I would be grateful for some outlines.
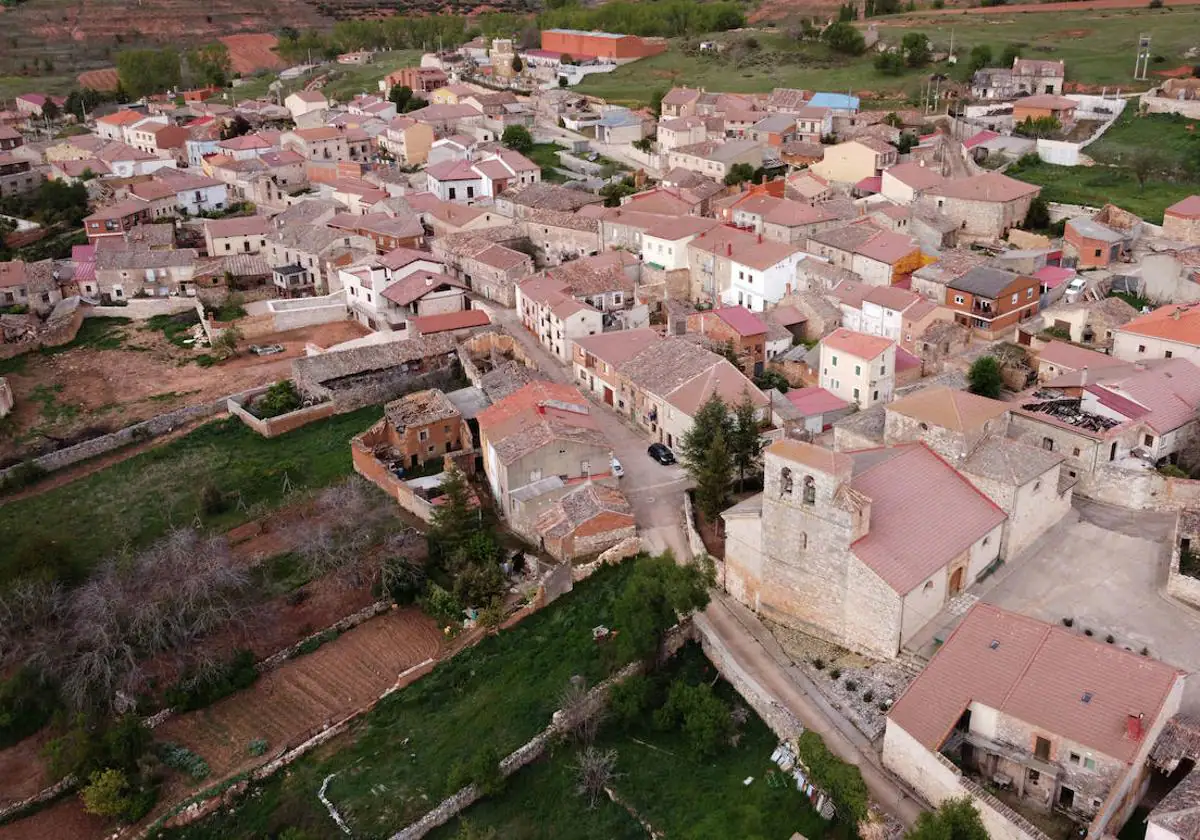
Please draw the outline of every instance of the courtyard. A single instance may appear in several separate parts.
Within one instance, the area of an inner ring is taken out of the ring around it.
[[[1171,514],[1128,510],[1077,498],[1070,513],[1015,561],[1002,566],[996,574],[975,585],[948,606],[941,616],[915,639],[912,649],[927,657],[937,648],[934,639],[945,640],[970,605],[979,600],[1059,625],[1070,619],[1073,630],[1137,653],[1144,653],[1191,672],[1200,669],[1200,650],[1193,641],[1200,630],[1200,613],[1163,595],[1175,516]],[[1200,712],[1200,686],[1189,682],[1181,711]]]

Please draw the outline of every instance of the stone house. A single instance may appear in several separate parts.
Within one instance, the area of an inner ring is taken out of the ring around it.
[[[495,208],[497,212],[514,220],[523,220],[539,212],[545,211],[573,214],[585,207],[603,205],[603,198],[580,189],[574,189],[557,184],[541,181],[511,184],[495,198]]]
[[[1200,245],[1200,195],[1193,195],[1181,200],[1165,209],[1162,228],[1164,237],[1191,245]]]
[[[482,112],[472,106],[460,103],[450,103],[440,104],[435,102],[429,106],[410,112],[406,116],[431,127],[436,137],[441,137],[460,133],[473,134],[475,129],[480,127],[484,119]],[[494,139],[489,136],[481,139]]]
[[[503,192],[510,185],[537,183],[542,179],[540,167],[521,154],[511,150],[504,149],[476,160],[445,161],[431,165],[426,170],[429,191],[442,200],[470,204],[477,200],[491,199]]]
[[[1196,438],[1200,405],[1200,368],[1186,359],[1171,359],[1130,367],[1122,365],[1064,375],[1046,384],[1056,392],[1031,395],[1014,409],[1010,436],[1065,455],[1069,472],[1076,472],[1082,483],[1081,493],[1089,493],[1088,481],[1109,464],[1138,471],[1178,461],[1179,455]]]
[[[537,250],[540,263],[553,266],[572,260],[597,254],[599,249],[599,223],[597,219],[569,212],[549,210],[529,210],[519,222],[530,241]]]
[[[840,327],[820,340],[820,386],[839,397],[864,409],[879,403],[889,402],[895,389],[896,377],[896,342],[886,338],[868,335]]]
[[[1062,95],[1065,79],[1065,62],[1058,60],[1027,59],[1016,57],[1011,70],[1012,82],[1016,93]]]
[[[664,119],[658,123],[657,142],[659,151],[664,153],[681,147],[695,145],[708,139],[708,132],[705,119],[695,116]]]
[[[953,316],[950,309],[923,298],[916,303],[901,311],[901,332],[898,339],[902,347],[909,352],[925,358],[923,343],[927,341],[924,337],[933,325],[940,323],[953,323]],[[964,328],[968,340],[971,332]]]
[[[896,165],[882,172],[880,194],[891,201],[901,205],[911,204],[927,190],[942,183],[945,179],[938,169],[920,162],[907,162]]]
[[[49,259],[35,262],[27,262],[20,260],[0,262],[0,306],[22,305],[39,314],[49,313],[63,298],[54,261]]]
[[[680,167],[700,173],[721,182],[735,164],[744,163],[756,169],[763,165],[763,145],[751,140],[732,140],[724,142],[707,140],[694,144],[678,147],[667,152],[667,164],[669,169]]]
[[[1073,304],[1058,303],[1039,312],[1040,321],[1030,321],[1022,328],[1020,338],[1022,344],[1027,343],[1025,333],[1054,327],[1068,331],[1070,342],[1098,349],[1104,352],[1115,351],[1115,339],[1120,329],[1138,317],[1138,311],[1120,298],[1110,297],[1095,301],[1085,299]]]
[[[1036,367],[1038,382],[1042,384],[1048,383],[1066,375],[1079,373],[1085,369],[1091,374],[1110,367],[1119,366],[1131,369],[1131,363],[1121,361],[1112,356],[1062,341],[1053,340],[1047,342],[1037,350]]]
[[[289,283],[281,288],[294,290],[287,296],[296,297],[295,288],[304,287],[306,293],[326,293],[337,291],[337,267],[351,263],[357,258],[375,254],[375,245],[372,240],[349,231],[335,230],[324,225],[295,222],[276,226],[267,237],[266,258],[272,269],[291,267],[283,276],[294,280],[303,276],[306,282]]]
[[[433,242],[433,257],[444,263],[450,275],[465,282],[469,288],[484,297],[509,307],[516,306],[515,286],[522,279],[534,273],[534,264],[529,255],[501,243],[507,242],[518,244],[526,239],[520,227],[512,226],[508,228],[493,228],[438,237]]]
[[[96,251],[95,276],[98,296],[105,303],[143,296],[154,297],[196,294],[192,283],[197,265],[198,255],[194,249],[185,249],[161,251],[136,249],[121,250],[103,248]]]
[[[688,259],[691,281],[691,300],[743,306],[752,311],[764,311],[795,289],[796,267],[806,256],[800,248],[786,243],[767,240],[759,235],[725,225],[700,234],[687,243]]]
[[[923,265],[920,244],[911,236],[882,229],[873,220],[865,219],[839,227],[830,227],[808,235],[808,251],[828,261],[835,266],[853,272],[869,285],[891,286]]]
[[[327,226],[336,230],[349,232],[371,240],[379,254],[385,254],[398,248],[415,249],[423,245],[425,241],[425,232],[417,214],[391,215],[380,213],[370,213],[360,214],[338,213],[326,222]]]
[[[439,459],[445,454],[459,452],[472,446],[472,438],[470,428],[458,409],[440,389],[428,389],[408,394],[385,405],[383,423],[386,443],[395,451],[396,459],[406,468],[415,468],[428,461]]]
[[[289,112],[294,120],[306,114],[324,110],[329,108],[329,101],[320,91],[313,90],[309,91],[296,91],[284,99],[284,106]]]
[[[1041,187],[1022,182],[997,172],[987,172],[965,178],[946,181],[927,189],[917,200],[918,208],[943,214],[960,226],[960,238],[992,241],[1003,239],[1010,229],[1023,223],[1033,199],[1040,194]]]
[[[44,168],[34,168],[31,161],[18,157],[8,152],[0,151],[0,198],[31,192],[39,188],[42,183],[46,178]]]
[[[674,337],[662,338],[655,330],[641,328],[583,338],[576,341],[573,362],[574,377],[581,387],[647,431],[653,440],[674,447],[691,427],[693,415],[706,400],[715,394],[730,405],[738,403],[747,392],[758,409],[765,412],[769,400],[743,374],[726,359],[689,340]]]
[[[570,363],[573,353],[574,341],[579,338],[603,333],[603,314],[591,305],[578,299],[568,284],[556,278],[543,274],[529,278],[516,286],[516,308],[522,323],[550,353],[563,363]]]
[[[737,226],[763,235],[768,239],[804,247],[808,236],[838,223],[840,219],[839,215],[830,209],[784,198],[766,192],[763,185],[754,187],[729,199],[721,200],[721,217]]]
[[[1139,802],[1150,776],[1146,758],[1170,717],[1180,708],[1185,674],[1159,661],[1091,639],[1072,630],[977,602],[889,712],[882,753],[884,765],[936,806],[951,797],[970,796],[990,837],[1012,840],[1042,840],[1045,836],[1023,813],[1066,812],[1079,826],[1079,836],[1098,837],[1114,834]],[[984,783],[1006,788],[1009,807],[984,789]]]
[[[910,444],[845,454],[790,439],[772,443],[764,453],[764,491],[722,513],[726,528],[725,587],[730,594],[767,619],[876,657],[892,658],[960,591],[987,569],[998,557],[1005,514],[924,444]],[[913,498],[939,511],[939,528],[912,528]]]
[[[952,388],[937,386],[918,390],[885,406],[884,444],[889,445],[919,441],[930,447],[1006,513],[1000,557],[1010,562],[1070,511],[1074,481],[1060,471],[1064,455],[1006,438],[1011,418],[1010,405]]]
[[[603,208],[598,215],[601,250],[624,250],[634,253],[640,253],[642,249],[642,239],[644,232],[662,223],[670,218],[659,214],[628,209],[625,205],[611,208]]]
[[[704,336],[715,346],[730,346],[738,358],[744,373],[749,376],[761,376],[766,360],[765,347],[769,325],[744,307],[731,306],[696,312],[687,317],[687,332]]]
[[[865,178],[879,176],[883,171],[898,162],[898,150],[886,142],[873,137],[864,137],[847,141],[826,148],[823,159],[810,167],[811,171],[827,181],[854,184]]]
[[[699,89],[684,88],[676,87],[667,92],[662,99],[661,110],[663,118],[683,118],[696,116],[699,111],[699,104],[704,91]]]
[[[1200,304],[1169,304],[1137,317],[1114,330],[1113,355],[1122,360],[1136,362],[1154,359],[1186,358],[1200,365]]]
[[[988,267],[980,266],[949,282],[946,287],[944,305],[953,311],[956,322],[971,327],[980,335],[990,340],[1014,335],[1019,323],[1037,314],[1040,304],[1040,283],[1037,278]]]
[[[593,556],[636,534],[636,524],[632,509],[625,497],[619,489],[592,482],[587,482],[575,488],[564,487],[564,494],[550,502],[542,511],[533,524],[539,543],[548,554],[563,562]],[[538,499],[558,494],[547,493]]]
[[[281,147],[294,151],[310,161],[329,161],[338,162],[351,160],[345,134],[335,126],[318,126],[313,128],[299,129],[284,133],[281,138]]]
[[[562,486],[573,486],[592,481],[616,484],[611,471],[612,447],[600,430],[589,403],[575,387],[535,380],[480,412],[477,417],[484,468],[495,500],[506,518],[511,518],[518,501],[542,495],[542,482],[549,480]]]
[[[258,254],[266,248],[266,240],[271,229],[267,216],[253,216],[206,220],[204,224],[206,251],[209,256],[223,256],[237,254]]]

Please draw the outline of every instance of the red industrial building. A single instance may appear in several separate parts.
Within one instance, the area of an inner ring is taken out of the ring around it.
[[[666,42],[658,39],[647,40],[637,36],[603,32],[566,29],[550,29],[541,32],[541,49],[573,56],[591,56],[614,60],[630,60],[647,57],[664,52],[667,48]]]

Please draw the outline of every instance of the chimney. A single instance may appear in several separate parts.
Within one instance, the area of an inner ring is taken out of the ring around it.
[[[732,255],[732,244],[731,242],[727,242],[726,251],[727,249],[727,256],[731,257]]]
[[[1126,729],[1126,734],[1131,740],[1140,741],[1144,734],[1143,729],[1144,713],[1140,713],[1136,715],[1130,714],[1127,716]]]
[[[757,242],[758,244],[762,244],[763,240],[763,236],[760,232],[757,236]]]
[[[1086,365],[1081,368],[1080,388],[1085,388],[1088,383],[1088,368]]]

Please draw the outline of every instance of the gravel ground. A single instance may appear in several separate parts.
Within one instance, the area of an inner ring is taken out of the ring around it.
[[[792,629],[773,624],[769,625],[785,652],[811,677],[818,688],[836,709],[840,710],[862,732],[873,741],[882,736],[885,727],[887,710],[917,675],[910,665],[897,661],[877,661]]]

